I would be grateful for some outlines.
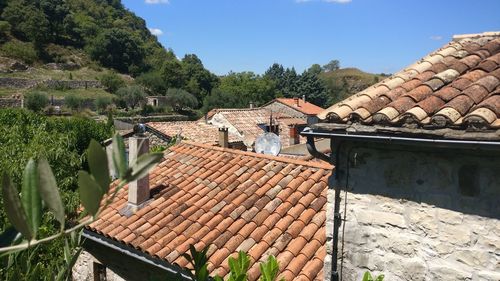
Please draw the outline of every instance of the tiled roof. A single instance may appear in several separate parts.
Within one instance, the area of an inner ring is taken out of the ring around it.
[[[305,114],[310,115],[316,115],[323,111],[324,109],[318,106],[299,98],[300,99],[288,98],[278,98],[275,100],[295,109]],[[297,100],[298,102],[298,107],[297,104]]]
[[[294,119],[282,112],[271,112],[271,110],[263,108],[247,108],[243,109],[217,109],[213,115],[209,122],[214,124],[223,125],[228,125],[232,126],[242,135],[243,139],[255,141],[256,138],[266,132],[258,125],[260,124],[269,125],[271,114],[274,124],[279,126],[281,143],[283,147],[289,146],[289,137],[288,126],[290,125],[301,124],[300,121]]]
[[[118,211],[127,205],[127,186],[119,192],[116,199],[88,229],[182,267],[187,267],[187,260],[180,255],[188,251],[189,244],[194,244],[198,250],[210,244],[208,269],[211,273],[225,276],[229,273],[228,256],[236,256],[239,249],[246,252],[252,257],[248,280],[257,280],[259,276],[258,262],[266,259],[268,255],[275,255],[280,263],[280,274],[287,280],[323,280],[323,262],[326,254],[325,247],[326,234],[325,226],[327,180],[332,168],[329,164],[303,161],[184,142],[173,147],[165,154],[163,162],[150,173],[151,190],[157,190],[153,200],[137,212],[129,217],[122,216]]]
[[[489,32],[475,35],[454,36],[454,40],[405,69],[353,96],[332,106],[318,115],[320,119],[335,123],[359,123],[367,125],[382,125],[388,127],[403,127],[430,130],[444,128],[456,130],[488,130],[500,128],[500,32]]]
[[[219,137],[218,127],[210,124],[207,124],[203,121],[180,121],[176,122],[150,122],[146,125],[154,129],[167,136],[173,137],[180,133],[183,138],[189,140],[201,143],[213,144],[214,145],[218,143]],[[243,140],[237,136],[233,134],[229,133],[229,142],[236,142]]]

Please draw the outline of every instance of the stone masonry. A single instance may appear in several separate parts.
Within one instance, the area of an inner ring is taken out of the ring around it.
[[[500,208],[498,201],[500,194],[500,158],[492,152],[469,152],[465,150],[413,150],[408,147],[381,146],[377,147],[344,145],[340,152],[341,163],[337,164],[338,184],[349,189],[341,193],[341,213],[345,220],[339,231],[339,271],[343,280],[361,280],[365,271],[386,275],[385,280],[483,280],[500,281]],[[331,269],[334,191],[329,190],[327,222],[328,254],[325,263],[325,277],[329,278]],[[469,188],[477,189],[472,194]]]

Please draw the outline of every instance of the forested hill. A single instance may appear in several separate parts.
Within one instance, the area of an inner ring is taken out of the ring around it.
[[[206,69],[199,58],[194,54],[188,54],[179,60],[172,50],[164,48],[149,31],[144,20],[125,8],[119,0],[0,0],[0,65],[4,56],[34,66],[35,71],[24,73],[0,73],[1,76],[41,79],[35,75],[58,79],[64,74],[69,79],[102,79],[104,73],[111,69],[123,74],[128,74],[135,78],[134,83],[140,85],[145,94],[170,96],[178,108],[200,109],[205,112],[215,107],[247,107],[250,102],[261,105],[277,97],[301,97],[305,95],[307,100],[325,108],[331,104],[376,82],[381,76],[350,69],[340,69],[338,61],[334,60],[323,66],[314,64],[302,73],[297,73],[294,68],[284,68],[281,64],[275,63],[261,76],[251,72],[230,73],[224,76],[218,77]],[[50,62],[78,64],[83,69],[78,72],[52,72],[41,66]],[[0,95],[10,94],[10,91],[0,89]]]

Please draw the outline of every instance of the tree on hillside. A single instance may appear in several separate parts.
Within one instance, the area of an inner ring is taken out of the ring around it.
[[[249,102],[253,102],[257,104],[263,104],[275,98],[275,83],[270,79],[257,75],[252,72],[241,72],[239,73],[230,73],[222,78],[218,89],[223,92],[232,94],[238,97],[240,101],[238,107],[244,107],[248,106]]]
[[[218,82],[218,78],[207,70],[204,67],[200,59],[194,54],[187,54],[181,61],[183,72],[183,74],[186,79],[186,83],[184,89],[195,95],[199,102],[203,101],[204,96],[206,96]]]
[[[34,5],[27,1],[10,1],[2,13],[2,18],[8,21],[11,25],[13,34],[22,39],[31,41],[34,43],[38,50],[40,50],[42,46],[50,40],[51,31],[50,33],[49,21],[43,12]]]
[[[160,74],[165,84],[165,88],[181,88],[185,83],[185,77],[183,72],[181,63],[176,59],[172,59],[164,62],[160,70]]]
[[[318,75],[317,75],[312,72],[306,71],[300,76],[297,91],[297,96],[301,98],[304,94],[308,101],[317,105],[321,106],[325,106],[328,100],[328,92],[323,82],[319,79]]]
[[[147,94],[150,95],[165,95],[167,91],[168,88],[160,73],[156,71],[152,71],[143,74],[136,78],[136,82],[144,86]]]
[[[123,73],[128,73],[137,74],[143,67],[143,62],[145,54],[140,42],[136,36],[132,33],[122,29],[112,28],[112,29],[102,31],[92,42],[89,47],[89,52],[92,58],[93,59],[98,61],[103,65],[117,70]]]
[[[180,112],[185,109],[190,109],[197,108],[198,106],[198,102],[195,96],[184,90],[180,89],[177,89],[172,88],[168,89],[166,97],[167,97],[168,102],[176,112]]]
[[[292,67],[291,69],[287,68],[284,73],[283,80],[283,86],[282,90],[285,97],[294,97],[298,96],[298,88],[299,78],[300,78],[297,74],[294,68]]]
[[[124,87],[119,89],[116,94],[124,103],[125,101],[126,106],[131,108],[133,109],[140,105],[140,104],[145,102],[146,96],[141,86],[129,86],[128,87]]]
[[[208,95],[204,99],[203,103],[202,112],[206,113],[211,110],[215,108],[234,108],[241,107],[242,103],[240,99],[236,95],[221,91],[220,89],[216,88]]]
[[[322,67],[318,64],[314,64],[312,65],[307,70],[307,72],[312,74],[314,75],[318,75],[323,71]]]
[[[326,72],[334,71],[339,69],[340,67],[340,62],[337,60],[331,60],[331,61],[323,66],[323,71]]]

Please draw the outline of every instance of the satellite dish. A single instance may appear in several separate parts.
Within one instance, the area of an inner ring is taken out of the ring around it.
[[[268,132],[261,135],[255,140],[255,151],[258,153],[266,154],[275,156],[279,154],[281,147],[280,139],[276,134]]]

